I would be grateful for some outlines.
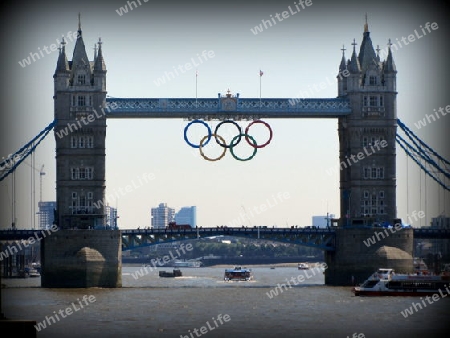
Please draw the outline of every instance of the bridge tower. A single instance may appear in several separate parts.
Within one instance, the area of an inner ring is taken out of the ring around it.
[[[79,20],[77,37],[71,62],[67,58],[63,39],[54,76],[54,112],[57,123],[54,128],[56,144],[56,196],[57,206],[55,220],[60,230],[41,242],[42,276],[42,286],[47,287],[121,287],[121,237],[119,231],[105,230],[106,220],[104,201],[105,191],[105,154],[106,118],[104,109],[106,105],[106,68],[103,56],[101,39],[95,46],[94,61],[89,61],[86,51]]]
[[[57,218],[58,226],[63,229],[92,229],[101,227],[105,225],[105,209],[102,203],[104,199],[105,189],[105,153],[106,119],[103,109],[106,102],[106,69],[102,53],[101,41],[98,42],[98,52],[93,62],[89,61],[83,41],[81,27],[79,28],[72,61],[68,63],[65,51],[65,44],[63,40],[54,77],[54,97],[56,126],[55,127],[56,153],[57,168],[56,172]]]
[[[357,56],[355,40],[350,60],[345,61],[344,49],[338,75],[338,96],[347,98],[352,108],[352,113],[338,120],[340,175],[341,217],[336,239],[336,253],[327,253],[328,266],[333,266],[326,274],[326,284],[348,285],[353,275],[360,282],[381,265],[405,271],[412,269],[412,230],[402,230],[394,235],[391,231],[377,236],[377,243],[369,246],[363,245],[363,241],[374,235],[374,230],[378,224],[382,225],[386,222],[392,225],[401,223],[396,214],[396,133],[397,128],[396,89],[396,68],[392,54],[390,40],[387,48],[380,53],[380,49],[374,50],[366,18],[361,46]],[[385,56],[385,60],[381,62],[381,54]]]

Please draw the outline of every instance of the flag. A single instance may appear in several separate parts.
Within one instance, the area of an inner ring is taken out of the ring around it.
[[[263,71],[260,70],[259,75],[260,73],[260,78],[263,74]]]

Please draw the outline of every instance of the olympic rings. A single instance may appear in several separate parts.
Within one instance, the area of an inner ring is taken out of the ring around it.
[[[250,146],[258,148],[263,148],[269,144],[270,143],[273,136],[273,133],[271,128],[269,124],[261,120],[255,120],[249,124],[245,130],[245,134],[248,134],[248,131],[251,126],[256,123],[260,123],[266,126],[269,130],[270,135],[268,141],[265,143],[258,146],[259,145],[252,145],[249,141],[249,137],[247,136],[245,136],[247,142]]]
[[[202,120],[196,119],[187,124],[184,130],[184,138],[185,140],[191,147],[196,148],[200,148],[200,145],[197,145],[190,143],[187,137],[187,131],[190,126],[195,123],[200,123],[204,125],[208,130],[208,134],[207,137],[208,139],[205,144],[202,145],[205,146],[210,140],[212,136],[212,133],[210,128],[208,124]]]
[[[245,161],[251,160],[256,154],[257,153],[257,149],[259,148],[254,138],[251,136],[247,134],[239,134],[233,138],[230,144],[230,150],[230,151],[232,155],[236,160]],[[240,140],[241,136],[243,136],[251,139],[253,143],[252,147],[254,148],[253,154],[248,157],[249,158],[243,159],[242,159],[235,155],[233,150],[234,146],[231,146],[232,145],[234,140],[238,138],[239,138]]]
[[[273,132],[269,124],[261,120],[254,120],[247,126],[244,133],[242,133],[242,128],[234,121],[229,119],[221,122],[216,126],[214,133],[212,133],[209,125],[204,120],[196,119],[186,125],[184,129],[184,138],[187,144],[194,148],[199,148],[200,154],[205,160],[212,161],[218,161],[224,157],[227,149],[230,149],[231,154],[236,160],[243,161],[251,160],[256,154],[258,149],[267,146],[271,141],[273,136]],[[189,141],[187,136],[187,132],[190,126],[195,123],[199,123],[204,125],[208,129],[208,134],[202,138],[199,145],[194,144]],[[252,136],[247,133],[252,125],[257,123],[262,124],[268,128],[270,134],[268,139],[265,143],[258,145],[256,140]],[[230,123],[236,126],[239,132],[236,136],[234,136],[228,145],[223,137],[218,134],[218,130],[222,124],[225,124]],[[203,149],[208,143],[212,137],[215,138],[217,144],[224,148],[222,153],[216,158],[209,158],[204,154]],[[246,158],[239,158],[234,152],[234,147],[240,143],[242,136],[244,136],[248,144],[254,149],[252,155]]]
[[[239,134],[238,135],[238,139],[236,143],[234,145],[232,141],[228,146],[225,141],[222,143],[219,142],[216,135],[216,142],[222,147],[227,148],[231,148],[237,145],[241,140],[242,129],[241,128],[235,121],[231,120],[224,120],[217,125],[215,129],[214,134],[217,135],[218,130],[222,124],[229,123],[230,123],[236,126],[238,130]]]
[[[203,152],[202,148],[204,145],[203,143],[208,136],[207,134],[206,136],[204,136],[200,142],[200,144],[199,148],[201,156],[206,160],[211,161],[217,161],[221,159],[225,156],[227,148],[225,146],[221,155],[215,159],[212,159],[206,156]],[[225,142],[224,138],[219,135],[216,135],[215,133],[211,135],[216,138],[216,141],[218,137],[225,145]],[[206,145],[207,141],[205,144]],[[219,141],[218,143],[220,144]]]

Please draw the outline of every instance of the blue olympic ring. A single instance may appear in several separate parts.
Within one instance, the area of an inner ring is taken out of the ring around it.
[[[201,145],[203,146],[207,145],[210,140],[212,136],[212,132],[209,126],[206,122],[202,120],[196,119],[187,124],[185,128],[184,129],[184,139],[191,147],[196,148],[200,148],[200,144],[198,145],[193,144],[188,140],[187,135],[187,131],[190,126],[195,123],[200,123],[204,125],[207,128],[208,132],[207,139],[205,143]]]

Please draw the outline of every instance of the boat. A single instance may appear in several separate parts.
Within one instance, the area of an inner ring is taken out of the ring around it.
[[[41,275],[39,270],[33,265],[29,266],[26,266],[24,270],[25,274],[25,277],[40,277]]]
[[[182,276],[182,274],[181,270],[177,269],[173,269],[173,272],[161,271],[159,271],[159,277],[171,278],[178,277]]]
[[[225,281],[249,281],[253,279],[253,275],[251,269],[243,268],[239,266],[237,266],[232,269],[225,269],[224,278]]]
[[[438,294],[445,290],[450,280],[450,271],[443,271],[440,275],[432,274],[427,271],[418,271],[413,274],[396,274],[394,269],[386,268],[379,268],[376,272],[371,275],[366,281],[359,286],[353,287],[352,290],[355,296],[422,296]]]
[[[201,262],[196,260],[192,260],[186,261],[177,260],[173,262],[173,266],[176,267],[192,267],[197,268],[201,266]]]
[[[298,270],[306,270],[310,269],[309,265],[306,263],[299,263],[298,266]]]

